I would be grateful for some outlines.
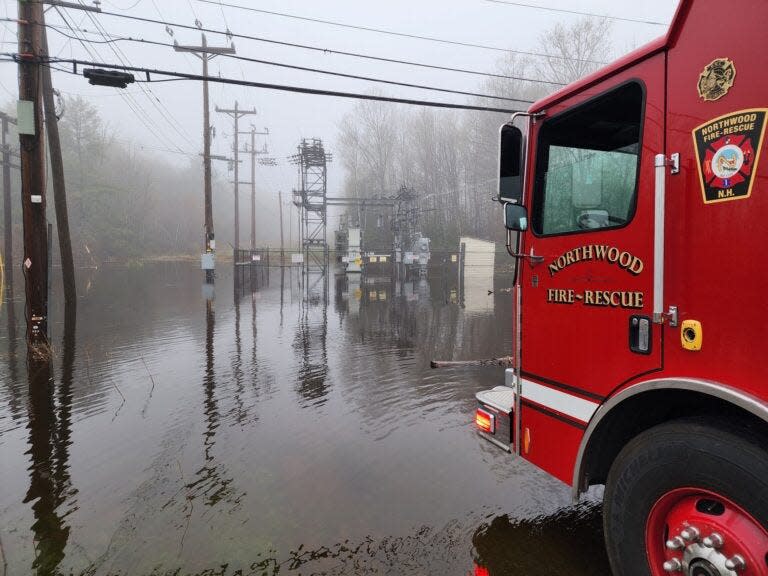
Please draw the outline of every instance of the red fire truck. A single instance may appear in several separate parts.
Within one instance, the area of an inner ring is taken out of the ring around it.
[[[607,549],[614,575],[768,575],[768,269],[768,190],[768,160],[763,145],[768,109],[768,1],[682,0],[667,35],[533,105],[528,112],[516,114],[501,130],[500,192],[510,253],[516,260],[513,368],[507,370],[505,385],[478,393],[477,425],[482,436],[571,485],[575,499],[592,485],[605,485],[603,514]]]

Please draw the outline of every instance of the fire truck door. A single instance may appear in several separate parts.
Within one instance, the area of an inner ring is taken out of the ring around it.
[[[531,134],[535,149],[531,167],[534,174],[528,205],[530,225],[522,250],[535,256],[521,264],[522,312],[522,425],[531,427],[546,417],[583,429],[602,400],[620,385],[661,367],[661,326],[652,322],[653,291],[654,155],[663,153],[664,65],[661,54],[593,89],[552,108]]]

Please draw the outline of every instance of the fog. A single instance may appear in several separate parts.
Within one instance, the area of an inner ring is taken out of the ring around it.
[[[554,84],[507,80],[344,56],[332,51],[344,51],[554,82],[568,82],[666,32],[663,25],[598,18],[484,0],[360,2],[336,0],[321,3],[296,0],[209,2],[202,0],[102,0],[101,10],[280,41],[326,48],[326,53],[207,32],[210,46],[235,45],[238,56],[462,91],[533,100],[558,87]],[[214,107],[256,109],[259,114],[241,119],[241,130],[270,131],[257,137],[257,147],[266,146],[275,166],[256,166],[257,206],[256,235],[258,246],[279,244],[277,191],[283,192],[287,242],[297,243],[297,214],[288,200],[297,183],[296,167],[287,160],[302,138],[321,138],[334,157],[328,168],[328,196],[389,197],[405,184],[415,191],[425,212],[422,227],[440,245],[454,245],[460,233],[493,239],[500,231],[498,211],[490,200],[494,190],[496,133],[506,115],[483,112],[449,111],[210,83],[211,122],[215,132],[212,155],[232,156],[233,128],[231,117],[216,112]],[[134,84],[124,89],[91,86],[62,62],[53,68],[53,82],[63,107],[61,123],[75,257],[80,264],[197,254],[202,246],[202,85],[192,80]],[[169,44],[200,45],[199,31],[70,9],[49,8],[46,14],[50,52],[53,56],[201,74],[201,60],[168,47],[115,39],[125,37]],[[509,108],[525,108],[529,104],[380,84],[260,64],[218,56],[210,62],[210,76],[403,98]],[[594,0],[583,0],[567,4],[567,10],[665,23],[672,19],[674,3],[658,0],[635,4]],[[220,252],[233,243],[233,175],[225,162],[215,162],[213,186],[214,220]],[[3,109],[15,116],[17,66],[4,61],[0,67],[0,101]],[[16,2],[3,0],[0,40],[4,54],[16,52]],[[241,186],[241,245],[247,246],[250,233],[250,186]],[[15,257],[21,249],[20,202],[13,203]],[[265,13],[269,11],[369,28],[362,30]],[[448,40],[456,44],[378,33],[370,28]],[[241,153],[240,181],[250,181],[250,156]],[[329,215],[329,240],[344,215],[338,209]],[[385,230],[389,216],[384,209],[373,220]],[[14,198],[18,199],[18,172],[13,172]],[[18,138],[11,132],[8,143],[17,150]],[[562,58],[549,59],[531,54],[554,54]]]

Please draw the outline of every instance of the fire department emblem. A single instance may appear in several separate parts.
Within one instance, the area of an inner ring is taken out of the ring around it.
[[[693,137],[704,202],[706,204],[731,200],[744,199],[750,196],[764,135],[767,109],[752,109],[735,112],[709,121],[693,130]]]
[[[699,96],[705,101],[714,101],[726,95],[733,84],[736,73],[735,65],[729,58],[719,58],[714,60],[704,68],[704,71],[700,74],[697,86]]]

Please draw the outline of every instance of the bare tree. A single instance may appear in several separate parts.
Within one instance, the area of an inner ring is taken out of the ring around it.
[[[346,171],[346,187],[364,197],[392,195],[401,185],[407,185],[415,190],[419,199],[422,232],[431,237],[436,248],[455,248],[459,234],[467,233],[491,240],[502,240],[503,230],[499,223],[499,205],[492,200],[496,190],[499,127],[509,119],[508,115],[483,112],[459,112],[406,108],[384,103],[367,102],[354,106],[339,127],[339,152]],[[584,19],[569,25],[558,24],[542,35],[537,50],[552,55],[540,60],[509,53],[496,63],[498,73],[510,78],[489,78],[481,84],[484,91],[495,95],[522,99],[517,108],[527,109],[526,100],[533,101],[595,70],[608,58],[611,26],[608,20]],[[477,97],[474,102],[480,105],[487,104],[486,100]],[[547,83],[514,78],[539,78]]]
[[[540,59],[535,66],[535,70],[542,79],[555,82],[570,83],[583,77],[605,64],[609,58],[611,43],[612,22],[607,19],[583,18],[568,26],[559,23],[541,35],[540,44],[551,57]]]

